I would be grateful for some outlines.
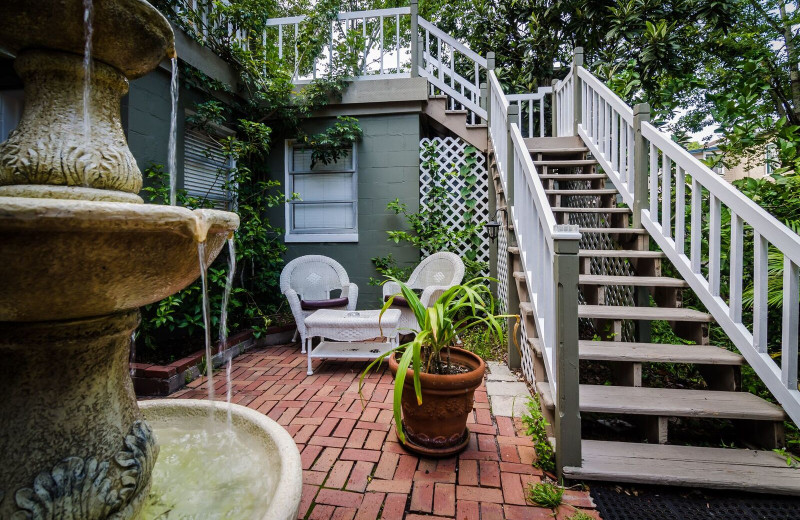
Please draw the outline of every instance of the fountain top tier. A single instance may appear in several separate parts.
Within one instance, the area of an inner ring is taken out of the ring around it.
[[[175,57],[173,30],[165,17],[144,0],[93,0],[93,17],[92,59],[111,65],[129,79],[140,77],[154,69],[165,57]],[[3,0],[3,14],[0,18],[0,46],[15,54],[28,49],[43,49],[58,50],[83,56],[85,46],[84,19],[84,0]]]

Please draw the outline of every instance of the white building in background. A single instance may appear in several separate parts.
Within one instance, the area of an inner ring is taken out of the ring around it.
[[[777,152],[775,144],[771,144],[764,147],[761,153],[755,154],[742,160],[741,162],[729,168],[719,163],[714,163],[710,168],[726,180],[730,182],[748,177],[753,178],[762,178],[773,173],[774,170],[777,166]],[[714,159],[721,155],[718,145],[721,140],[713,140],[704,147],[688,151],[693,156],[701,160],[705,160]]]

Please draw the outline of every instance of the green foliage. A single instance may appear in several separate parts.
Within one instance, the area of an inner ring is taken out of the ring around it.
[[[504,336],[498,337],[491,335],[486,335],[486,327],[476,327],[461,334],[459,338],[462,343],[462,348],[474,353],[485,360],[503,361],[503,356],[505,344]]]
[[[459,335],[477,327],[485,327],[486,337],[503,338],[501,319],[512,316],[494,315],[494,300],[483,278],[476,278],[465,283],[448,289],[429,307],[425,308],[416,293],[399,280],[389,279],[399,285],[400,293],[391,296],[381,309],[381,316],[391,307],[396,296],[403,296],[414,313],[419,329],[413,340],[386,353],[368,365],[362,373],[359,382],[359,393],[368,372],[380,365],[387,356],[400,354],[397,373],[395,377],[393,407],[398,438],[405,443],[405,436],[402,428],[401,401],[406,375],[409,368],[413,368],[413,382],[418,404],[422,404],[420,373],[439,374],[448,374],[452,368],[449,353],[450,346],[454,346]]]
[[[422,164],[430,173],[432,181],[424,203],[417,212],[411,212],[406,204],[396,199],[388,204],[387,208],[397,215],[402,215],[408,224],[409,230],[396,230],[388,231],[389,239],[395,243],[406,243],[418,248],[426,255],[444,251],[458,252],[463,251],[462,259],[466,268],[465,279],[469,280],[482,275],[488,267],[484,262],[477,261],[477,251],[481,244],[482,223],[476,222],[476,216],[473,210],[478,201],[474,198],[475,186],[478,179],[474,171],[477,160],[477,148],[467,147],[464,167],[443,173],[438,161],[438,153],[434,144],[428,143],[425,147],[426,161]],[[451,196],[445,185],[447,176],[460,176],[464,181],[465,185],[459,194],[469,209],[463,213],[463,225],[455,231],[447,225],[447,218],[453,210],[450,200]],[[378,273],[385,276],[407,279],[406,273],[410,273],[414,266],[399,266],[391,254],[385,257],[376,257],[372,259]],[[369,282],[377,286],[381,283],[380,279],[374,278]]]
[[[303,2],[282,5],[270,0],[241,0],[234,2],[201,1],[198,10],[187,0],[158,0],[153,3],[189,36],[221,57],[237,74],[236,89],[222,83],[183,63],[180,77],[184,83],[205,94],[207,98],[194,105],[194,114],[187,118],[187,124],[205,131],[220,149],[223,161],[218,166],[218,180],[232,197],[231,209],[239,214],[240,226],[235,235],[237,272],[229,304],[228,329],[252,327],[258,337],[270,324],[283,303],[278,288],[285,247],[281,239],[283,231],[269,223],[266,212],[286,202],[279,181],[270,180],[266,160],[270,150],[273,129],[295,136],[312,150],[312,161],[326,164],[338,158],[363,135],[356,119],[342,116],[329,128],[315,135],[306,134],[302,123],[326,105],[341,98],[348,80],[360,67],[357,50],[362,43],[360,31],[349,31],[324,76],[298,89],[291,83],[296,71],[307,72],[327,41],[327,28],[340,8],[338,0],[322,0],[311,4]],[[139,340],[149,348],[139,353],[170,359],[202,344],[202,295],[198,281],[179,293],[144,308]],[[306,14],[309,20],[300,26],[297,42],[299,51],[298,61],[294,63],[294,55],[279,60],[277,47],[271,39],[265,45],[260,35],[275,28],[266,25],[268,18],[289,15],[287,9],[294,14]],[[216,337],[224,288],[227,276],[226,255],[222,254],[209,271],[212,337]],[[154,165],[146,170],[148,185],[144,191],[152,203],[169,203],[168,179],[160,166]],[[177,190],[177,204],[190,208],[213,207],[208,195],[191,197],[183,190]],[[218,126],[236,127],[235,136],[214,138]],[[248,37],[246,46],[229,34],[229,25]],[[219,102],[222,93],[229,104]]]
[[[529,484],[527,491],[527,497],[529,501],[543,507],[554,508],[558,507],[562,502],[563,495],[564,491],[563,487],[557,485],[551,482],[539,482],[541,483]]]
[[[594,517],[582,511],[578,510],[576,510],[573,514],[566,517],[566,520],[594,520]]]
[[[555,461],[553,448],[549,441],[546,428],[549,425],[541,412],[540,403],[538,394],[535,394],[527,403],[528,412],[522,416],[522,421],[526,428],[526,434],[532,437],[537,457],[537,459],[534,465],[545,471],[552,472],[555,470]]]

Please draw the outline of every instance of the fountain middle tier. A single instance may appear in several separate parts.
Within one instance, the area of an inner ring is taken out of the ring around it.
[[[0,197],[0,279],[5,284],[0,294],[0,322],[65,320],[104,315],[140,307],[171,295],[198,279],[200,270],[197,259],[197,242],[205,241],[206,265],[216,258],[229,236],[239,226],[239,217],[233,213],[208,209],[192,210],[180,207],[130,203],[15,197]]]

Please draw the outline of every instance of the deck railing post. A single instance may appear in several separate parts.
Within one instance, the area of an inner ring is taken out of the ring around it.
[[[410,43],[411,65],[411,77],[417,77],[419,74],[419,49],[423,46],[419,45],[418,30],[418,0],[410,0]],[[401,51],[398,47],[398,53]]]
[[[554,280],[556,291],[555,303],[557,324],[556,339],[556,409],[554,417],[554,431],[556,443],[556,465],[559,478],[563,477],[564,466],[581,467],[581,424],[579,404],[579,356],[578,345],[579,341],[578,324],[579,238],[554,238]],[[564,231],[577,232],[577,226],[556,226]]]
[[[642,135],[641,128],[642,122],[650,122],[650,106],[646,103],[635,104],[633,111],[634,148],[633,181],[634,185],[633,216],[633,228],[642,228],[641,210],[647,206],[648,200],[648,152],[645,141]]]
[[[573,74],[572,78],[573,96],[572,103],[573,101],[573,131],[572,135],[578,136],[578,126],[582,123],[581,104],[581,92],[578,68],[583,66],[584,62],[584,55],[582,47],[575,47],[574,52],[572,70]]]
[[[551,127],[552,137],[558,137],[558,123],[557,102],[556,87],[559,82],[557,79],[553,79],[551,83],[552,90],[551,95]]]
[[[519,125],[519,105],[511,103],[508,107],[506,156],[505,160],[506,178],[506,186],[507,190],[506,197],[506,202],[509,209],[513,207],[514,203],[514,146],[511,131],[512,125]]]

